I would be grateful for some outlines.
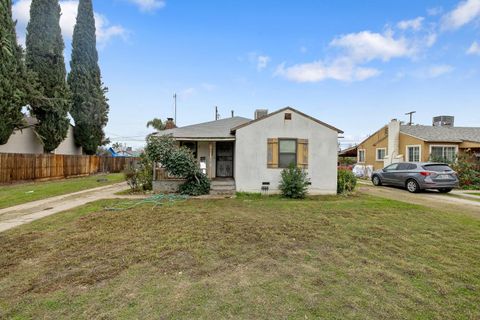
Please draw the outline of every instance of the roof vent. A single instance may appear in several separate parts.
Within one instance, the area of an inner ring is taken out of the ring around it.
[[[268,109],[259,109],[255,110],[254,118],[255,120],[258,119],[265,117],[268,115]]]
[[[433,126],[440,127],[454,127],[454,116],[437,116],[433,118]]]

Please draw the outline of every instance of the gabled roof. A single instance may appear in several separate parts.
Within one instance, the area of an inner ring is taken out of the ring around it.
[[[299,111],[291,107],[286,107],[281,109],[274,112],[268,114],[264,117],[259,118],[239,125],[233,128],[232,131],[233,132],[239,129],[254,123],[261,121],[274,115],[283,112],[287,110],[290,110],[315,122],[326,127],[338,132],[339,133],[343,133],[343,131],[339,129],[321,121],[317,119]]]
[[[231,131],[235,127],[250,121],[250,119],[241,117],[233,117],[207,122],[166,130],[160,131],[153,134],[158,136],[167,135],[171,135],[175,138],[181,140],[186,140],[190,139],[194,140],[223,139],[233,139],[235,138]]]
[[[480,142],[480,127],[448,127],[416,125],[401,125],[400,132],[428,142],[443,142],[460,143],[464,141]]]

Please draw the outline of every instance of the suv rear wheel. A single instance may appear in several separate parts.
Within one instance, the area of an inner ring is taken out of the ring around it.
[[[418,183],[413,179],[411,179],[406,182],[406,187],[409,192],[414,193],[418,193],[420,191],[420,187]]]
[[[381,178],[380,180],[379,176],[375,175],[372,178],[372,182],[374,186],[380,186],[382,185]]]

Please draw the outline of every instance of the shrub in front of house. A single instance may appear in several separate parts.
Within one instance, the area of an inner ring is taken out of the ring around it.
[[[287,198],[297,199],[301,199],[305,198],[308,192],[308,188],[310,184],[310,180],[307,175],[306,171],[297,167],[292,164],[287,168],[283,169],[281,173],[281,181],[279,187],[283,196]]]
[[[152,163],[145,154],[141,154],[139,162],[133,165],[128,166],[124,171],[125,180],[133,192],[143,191],[147,191],[152,190],[152,182],[153,178],[152,175],[153,165]]]
[[[197,162],[192,153],[187,147],[178,147],[172,138],[167,136],[156,137],[152,136],[147,139],[146,154],[150,161],[160,163],[170,175],[177,177],[181,177],[186,179],[186,182],[179,187],[179,192],[186,195],[196,196],[210,193],[210,181],[207,176],[200,171]]]
[[[480,174],[479,167],[480,169],[480,164],[476,158],[472,155],[464,154],[465,155],[460,155],[456,161],[450,164],[453,170],[455,170],[458,176],[460,187],[463,189],[480,190]]]
[[[337,193],[340,194],[346,194],[353,191],[355,188],[357,183],[357,179],[351,170],[338,170],[337,185]]]

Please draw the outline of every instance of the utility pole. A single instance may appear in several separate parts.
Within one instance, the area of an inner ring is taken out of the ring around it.
[[[177,96],[175,92],[173,96],[174,100],[174,120],[176,126],[177,123]]]
[[[408,125],[410,125],[410,127],[413,123],[413,114],[417,113],[415,112],[417,111],[412,111],[407,113],[404,115],[409,115],[409,121]]]

